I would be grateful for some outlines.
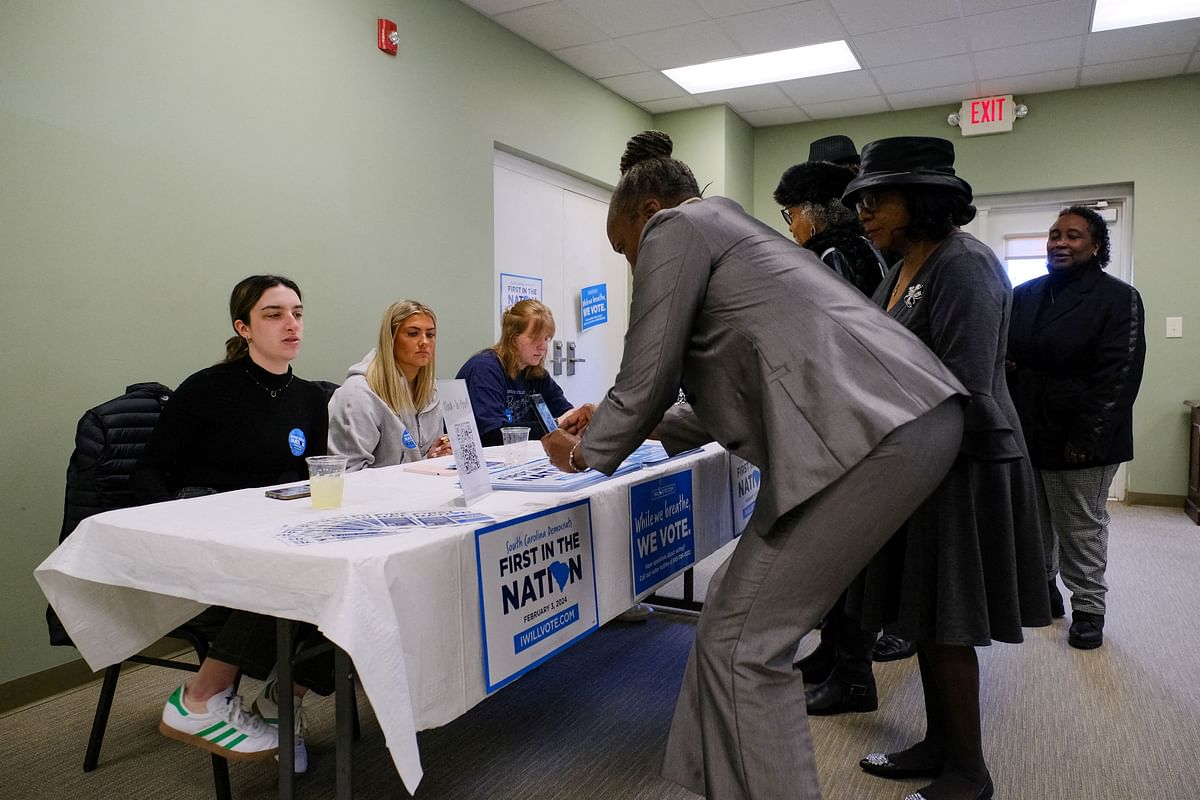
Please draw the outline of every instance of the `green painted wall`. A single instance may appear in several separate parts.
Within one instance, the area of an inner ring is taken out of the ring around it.
[[[46,646],[42,598],[31,571],[53,547],[61,522],[63,479],[77,418],[85,409],[144,379],[177,385],[186,375],[218,359],[228,334],[227,295],[237,279],[256,272],[279,272],[295,278],[305,291],[308,330],[296,371],[305,377],[336,380],[371,346],[382,310],[392,299],[409,296],[428,302],[440,314],[439,374],[449,377],[470,353],[492,341],[492,161],[495,142],[602,182],[615,183],[622,142],[651,123],[650,116],[459,3],[442,0],[188,2],[148,0],[98,4],[77,0],[8,0],[0,27],[0,329],[5,458],[0,466],[0,605],[0,684],[75,657],[75,653]],[[375,49],[375,17],[396,19],[402,39],[396,59]]]
[[[1189,433],[1184,399],[1200,399],[1200,315],[1190,313],[1200,308],[1200,273],[1195,266],[1200,248],[1200,230],[1192,197],[1200,183],[1200,154],[1195,146],[1200,125],[1200,74],[1183,77],[1018,97],[1031,111],[1009,134],[962,138],[944,120],[955,108],[948,106],[756,130],[754,174],[755,214],[785,232],[771,196],[783,169],[806,158],[809,141],[832,133],[849,134],[859,146],[881,137],[911,134],[952,138],[957,152],[956,170],[981,194],[1125,183],[1134,184],[1133,245],[1133,280],[1146,305],[1148,356],[1143,384],[1135,410],[1135,459],[1128,467],[1129,492],[1183,496],[1186,492]],[[1184,339],[1164,339],[1165,317],[1185,316]]]
[[[654,119],[654,127],[669,134],[674,142],[673,156],[690,166],[705,196],[726,196],[750,208],[754,197],[754,142],[753,129],[727,106],[721,105],[657,115]]]

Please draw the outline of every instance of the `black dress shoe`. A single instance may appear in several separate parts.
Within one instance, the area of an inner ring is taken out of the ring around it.
[[[892,779],[903,779],[927,777],[937,777],[942,772],[942,766],[906,767],[898,766],[891,761],[888,754],[880,753],[872,753],[860,760],[859,765],[865,772],[880,777]]]
[[[1085,612],[1074,611],[1073,620],[1069,629],[1068,644],[1074,648],[1087,650],[1099,648],[1103,643],[1103,636],[1104,616]]]
[[[878,701],[875,683],[854,683],[844,684],[839,680],[832,678],[806,692],[806,707],[808,715],[813,716],[833,715],[850,712],[870,712],[878,709]]]
[[[1064,601],[1055,581],[1051,580],[1048,584],[1050,602],[1051,616],[1055,619],[1060,619],[1065,617],[1065,612]]]
[[[905,659],[916,654],[916,643],[891,634],[884,634],[876,641],[872,653],[872,659],[876,662],[884,662]]]
[[[975,796],[974,800],[991,800],[994,796],[994,786],[990,774],[984,784]],[[927,800],[923,790],[905,796],[904,800]]]

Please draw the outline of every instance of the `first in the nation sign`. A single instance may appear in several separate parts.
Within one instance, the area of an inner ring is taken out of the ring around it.
[[[590,505],[587,499],[476,530],[476,550],[483,637],[485,678],[488,693],[500,688],[598,628],[594,559],[590,523]]]

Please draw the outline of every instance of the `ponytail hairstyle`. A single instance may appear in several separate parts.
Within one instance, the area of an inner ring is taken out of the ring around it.
[[[619,165],[621,177],[614,192],[611,204],[614,212],[630,213],[641,199],[654,197],[666,208],[673,208],[689,198],[701,196],[701,191],[691,170],[684,162],[671,158],[673,143],[669,134],[651,130],[642,132],[629,139]]]
[[[415,300],[401,300],[390,305],[383,315],[375,354],[367,368],[365,378],[369,388],[396,414],[416,414],[432,402],[435,395],[435,357],[417,372],[415,393],[396,363],[394,353],[395,339],[404,321],[415,314],[427,315],[437,327],[437,318],[432,309]]]
[[[236,285],[231,294],[229,303],[231,324],[241,321],[249,326],[251,319],[251,313],[258,301],[268,289],[281,285],[293,290],[302,301],[301,291],[297,284],[288,278],[276,275],[256,275],[245,278]],[[226,340],[226,349],[225,362],[235,361],[248,355],[249,351],[246,339],[236,333],[235,326],[235,335]]]
[[[552,337],[555,332],[555,323],[551,310],[541,302],[532,298],[517,302],[502,314],[500,341],[490,349],[498,356],[505,374],[511,379],[516,377],[522,369],[517,340],[533,324],[532,332],[535,337]],[[538,364],[526,368],[526,377],[541,378],[545,373],[544,365]]]

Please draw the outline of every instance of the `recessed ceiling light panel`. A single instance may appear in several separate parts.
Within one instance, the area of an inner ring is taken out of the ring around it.
[[[1200,0],[1096,0],[1091,32],[1098,32],[1191,18],[1200,17]]]
[[[844,40],[822,44],[733,58],[665,70],[664,74],[691,94],[695,94],[861,69]]]

